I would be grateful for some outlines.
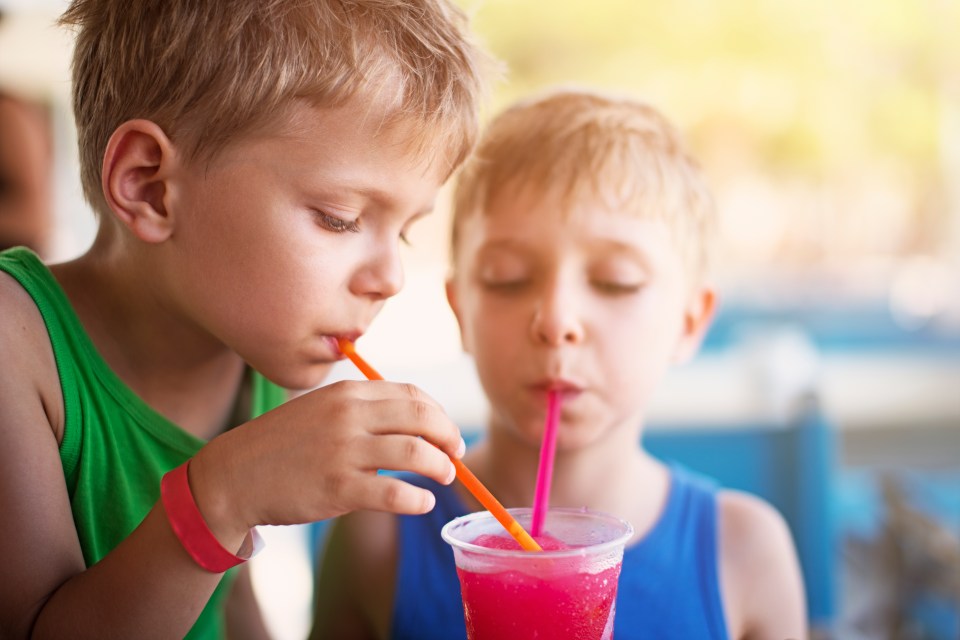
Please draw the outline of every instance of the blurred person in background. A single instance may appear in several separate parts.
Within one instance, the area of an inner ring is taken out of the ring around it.
[[[52,229],[51,195],[52,191],[52,142],[49,119],[42,106],[16,95],[0,86],[0,251],[15,246],[23,245],[42,255],[46,254]],[[0,10],[0,23],[4,15]]]

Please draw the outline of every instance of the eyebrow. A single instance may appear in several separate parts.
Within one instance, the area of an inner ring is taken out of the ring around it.
[[[649,253],[646,248],[611,238],[603,238],[591,242],[590,244],[598,246],[605,249],[614,251],[618,253],[625,253],[642,257]]]
[[[608,251],[613,251],[619,254],[627,254],[640,257],[645,259],[649,251],[645,248],[639,247],[633,244],[624,242],[614,238],[597,238],[589,241],[588,246],[602,248]],[[492,240],[484,244],[480,250],[516,249],[521,250],[531,250],[531,244],[514,238],[507,237]]]

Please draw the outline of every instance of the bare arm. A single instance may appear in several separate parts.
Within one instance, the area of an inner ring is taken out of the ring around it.
[[[0,273],[0,359],[7,373],[0,380],[0,546],[6,565],[0,585],[0,636],[7,638],[42,638],[181,637],[191,628],[222,576],[198,568],[176,539],[161,507],[155,504],[137,529],[93,567],[86,569],[73,520],[59,457],[57,435],[62,427],[62,400],[53,357],[40,314],[24,291],[9,277]],[[298,398],[211,441],[192,459],[189,482],[201,512],[222,546],[237,550],[250,527],[259,524],[290,524],[318,520],[361,508],[420,514],[433,506],[429,492],[376,472],[380,468],[414,471],[443,483],[453,480],[452,463],[431,442],[452,455],[462,449],[458,430],[436,403],[408,384],[338,383]]]
[[[0,551],[4,559],[4,579],[0,581],[0,636],[6,638],[43,637],[168,637],[186,634],[221,577],[196,568],[172,533],[161,510],[154,508],[134,533],[100,563],[86,570],[70,507],[59,456],[57,434],[62,421],[62,400],[52,352],[38,311],[24,291],[5,274],[0,276],[0,362],[4,362],[5,374],[0,379],[0,511],[3,515]]]
[[[336,638],[366,640],[385,639],[389,637],[395,586],[397,557],[396,540],[396,518],[391,514],[376,512],[356,512],[341,517],[334,523],[323,553],[318,557],[318,569],[315,593],[315,619],[310,639]]]
[[[768,640],[803,639],[808,637],[808,628],[804,587],[796,552],[788,527],[780,514],[765,502],[746,494],[725,491],[720,494],[720,516],[721,584],[731,637],[752,640]]]

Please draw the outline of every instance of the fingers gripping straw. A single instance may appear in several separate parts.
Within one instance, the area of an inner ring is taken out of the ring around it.
[[[540,546],[507,511],[502,505],[481,483],[476,477],[459,459],[451,457],[452,462],[456,470],[456,476],[484,508],[488,510],[517,542],[527,551],[543,551]],[[369,380],[381,380],[385,379],[376,370],[360,357],[351,341],[343,338],[338,338],[338,346],[341,352],[356,365]]]
[[[537,537],[541,535],[546,514],[549,504],[549,498],[556,448],[558,427],[560,411],[560,392],[552,389],[549,394],[546,420],[542,440],[535,491],[531,525],[531,535]]]

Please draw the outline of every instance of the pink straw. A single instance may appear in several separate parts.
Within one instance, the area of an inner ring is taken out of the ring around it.
[[[530,533],[534,537],[541,535],[544,522],[548,508],[550,489],[552,479],[560,411],[560,392],[551,389],[548,396],[547,414],[541,446]]]

